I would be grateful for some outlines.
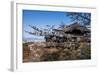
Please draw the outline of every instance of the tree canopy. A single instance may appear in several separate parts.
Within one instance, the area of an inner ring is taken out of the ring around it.
[[[66,15],[67,16],[71,18],[71,21],[79,22],[80,24],[85,25],[90,25],[91,23],[91,13],[83,13],[71,12],[67,12]]]

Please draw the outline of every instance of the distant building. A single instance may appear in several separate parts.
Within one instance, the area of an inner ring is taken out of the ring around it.
[[[61,29],[62,28],[58,29],[53,29],[55,33],[54,34],[45,36],[46,42],[51,42],[51,45],[50,43],[46,46],[54,46],[54,47],[57,46],[62,46],[58,43],[60,43],[64,46],[64,44],[61,43],[63,43],[68,44],[70,41],[70,43],[77,42],[85,41],[86,42],[90,42],[91,41],[90,37],[91,39],[91,33],[90,28],[89,30],[86,26],[80,25],[80,24],[76,22],[77,23],[74,23],[65,27]],[[67,45],[65,45],[65,46],[69,46]],[[55,45],[54,44],[55,42]]]

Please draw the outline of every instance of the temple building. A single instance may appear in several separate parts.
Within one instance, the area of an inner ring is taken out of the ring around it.
[[[50,43],[50,46],[62,46],[59,44],[63,44],[61,45],[65,46],[63,45],[68,46],[68,43],[76,43],[77,41],[77,43],[81,42],[85,42],[90,43],[91,39],[90,40],[91,36],[90,29],[89,29],[85,26],[84,25],[80,25],[80,24],[76,22],[77,23],[74,23],[64,27],[64,28],[53,29],[54,33],[55,34],[49,35],[47,35],[45,39],[46,39],[46,42],[50,42],[49,44],[47,43],[47,45],[48,47]]]

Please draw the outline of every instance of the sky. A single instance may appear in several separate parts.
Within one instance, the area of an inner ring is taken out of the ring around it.
[[[67,25],[68,24],[72,23],[71,22],[70,17],[69,19],[66,15],[66,12],[60,12],[56,11],[58,12],[54,11],[44,11],[30,10],[23,10],[23,38],[34,38],[38,36],[31,35],[25,32],[26,31],[31,31],[31,32],[34,30],[30,27],[28,26],[31,25],[35,26],[39,28],[47,28],[46,25],[50,25],[51,26],[55,25],[55,28],[59,27],[59,24],[60,26],[62,22]],[[41,36],[40,37],[41,39]]]

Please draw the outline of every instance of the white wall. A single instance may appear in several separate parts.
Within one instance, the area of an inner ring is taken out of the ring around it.
[[[10,1],[12,0],[0,0],[0,73],[5,73],[3,72],[8,73],[12,72],[9,70],[10,66],[10,39],[11,41],[10,36],[10,16],[11,18],[10,14],[11,16],[10,11]],[[66,4],[64,5],[73,6],[71,5],[76,6],[74,5],[80,6],[84,6],[88,7],[89,6],[93,7],[97,7],[98,14],[97,15],[98,22],[98,26],[96,26],[97,30],[97,32],[95,32],[99,34],[92,34],[95,35],[97,35],[98,36],[97,40],[98,38],[96,45],[97,43],[98,53],[98,66],[96,67],[90,67],[74,68],[69,68],[61,69],[51,70],[39,71],[39,70],[35,72],[38,73],[52,73],[50,72],[57,73],[99,73],[100,65],[99,60],[100,62],[100,52],[99,54],[100,50],[99,45],[100,40],[99,36],[100,37],[100,33],[99,33],[100,29],[100,20],[99,22],[100,16],[100,7],[99,2],[96,2],[96,0],[66,0],[64,1],[66,2],[62,2],[65,0],[32,0],[30,0],[35,2],[38,3],[36,2],[40,3],[38,2],[42,3],[46,3],[50,4],[48,3],[56,4],[57,2],[61,4]],[[97,0],[98,1],[100,0]]]

